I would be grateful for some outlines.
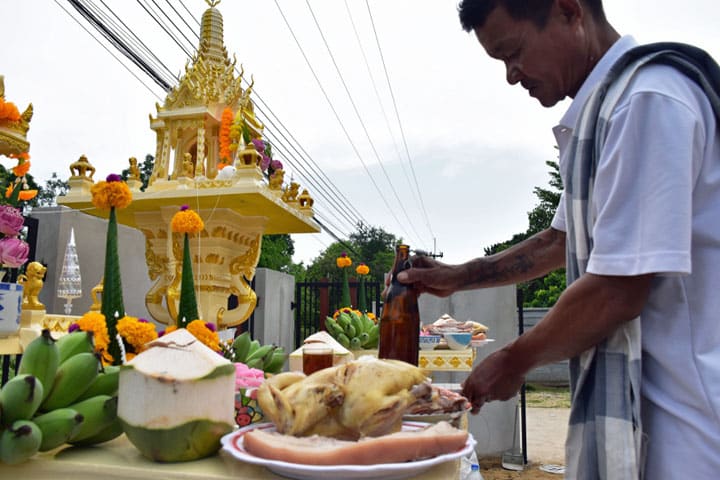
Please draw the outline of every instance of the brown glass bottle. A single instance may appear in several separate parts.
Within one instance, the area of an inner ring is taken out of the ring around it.
[[[379,326],[379,348],[378,357],[382,359],[395,359],[418,365],[420,323],[417,292],[412,286],[401,283],[397,280],[398,273],[411,267],[411,263],[409,258],[410,250],[409,245],[398,245],[396,249],[396,256],[391,278],[391,282],[387,291]]]

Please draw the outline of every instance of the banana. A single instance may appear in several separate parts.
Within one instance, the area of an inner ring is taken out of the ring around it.
[[[242,363],[246,363],[246,360],[248,360],[250,356],[254,354],[256,350],[258,350],[260,346],[260,344],[258,340],[252,340],[250,344],[250,346],[247,353],[241,362]],[[238,361],[240,360],[235,360]]]
[[[258,348],[251,354],[247,357],[244,363],[248,364],[248,362],[252,362],[253,360],[258,359],[262,360],[268,353],[275,349],[275,345],[271,344],[263,345]]]
[[[39,449],[42,452],[54,449],[68,442],[70,438],[79,428],[80,424],[84,421],[84,417],[75,410],[68,408],[60,408],[49,412],[35,416],[32,420],[42,432],[42,440]]]
[[[346,334],[342,333],[341,332],[336,339],[342,346],[348,349],[350,348],[350,340]]]
[[[38,379],[43,386],[44,390],[43,397],[47,397],[51,389],[57,369],[59,365],[59,352],[56,342],[52,337],[49,329],[44,329],[41,335],[31,341],[25,349],[21,358],[18,374],[27,374],[32,375]]]
[[[363,345],[365,348],[372,349],[377,348],[378,344],[379,334],[379,326],[376,324],[370,329],[369,334],[369,340]]]
[[[364,323],[363,323],[361,318],[356,312],[352,311],[351,312],[350,314],[351,318],[351,325],[355,328],[356,336],[358,336],[365,331],[364,327]]]
[[[80,331],[78,330],[62,336],[57,341],[57,345],[60,358],[59,361],[61,363],[78,353],[92,353],[94,350],[93,332],[89,331]]]
[[[340,334],[344,332],[341,326],[331,317],[327,317],[325,321],[325,325],[328,332],[335,338]]]
[[[235,362],[243,363],[247,356],[250,349],[252,339],[251,341],[250,333],[246,331],[234,339],[233,344],[233,350],[235,354],[234,359]]]
[[[361,348],[361,342],[359,337],[355,336],[350,339],[350,349],[353,350],[360,350]]]
[[[2,413],[2,423],[9,426],[18,420],[26,420],[32,418],[42,401],[43,395],[43,384],[33,376],[26,374],[20,374],[9,380],[0,392],[0,410]]]
[[[108,425],[102,429],[96,434],[81,440],[71,441],[70,444],[77,446],[90,446],[110,441],[124,433],[122,423],[118,417]]]
[[[263,365],[263,370],[267,373],[271,373],[275,374],[280,373],[285,363],[287,356],[285,352],[283,347],[279,347],[273,351],[268,362]]]
[[[364,328],[363,331],[369,333],[370,330],[375,324],[371,318],[365,313],[361,317]]]
[[[73,404],[68,407],[76,411],[85,418],[75,433],[69,437],[68,443],[72,444],[92,437],[98,434],[105,428],[117,419],[117,396],[99,395]]]
[[[102,394],[112,396],[117,394],[119,386],[119,382],[120,366],[112,365],[101,367],[102,369],[88,387],[75,401],[80,401]]]
[[[58,408],[66,407],[73,402],[85,391],[98,375],[99,371],[99,361],[95,354],[86,352],[77,354],[69,358],[59,366],[50,393],[41,404],[41,410],[48,411]]]
[[[344,329],[344,333],[346,334],[348,338],[352,338],[356,336],[358,333],[355,328],[352,324],[348,324]]]
[[[367,332],[362,332],[364,333],[360,334],[358,338],[359,338],[360,344],[363,347],[365,347],[368,343],[370,339],[370,334]]]
[[[351,324],[351,318],[349,314],[345,312],[341,312],[336,319],[336,321],[343,329],[347,328],[347,326]]]
[[[12,465],[20,463],[27,460],[38,452],[42,438],[42,434],[40,430],[32,421],[24,420],[18,420],[9,427],[0,433],[0,462]]]

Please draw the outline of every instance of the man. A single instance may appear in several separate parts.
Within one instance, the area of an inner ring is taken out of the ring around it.
[[[685,46],[665,44],[638,48],[632,37],[621,37],[605,18],[601,0],[464,0],[458,7],[464,30],[472,30],[489,56],[505,63],[508,84],[519,84],[544,106],[549,108],[567,96],[574,99],[554,132],[560,151],[560,168],[566,191],[550,228],[505,251],[458,265],[446,265],[427,257],[417,257],[413,269],[399,275],[400,282],[413,283],[419,291],[445,296],[455,291],[512,284],[535,278],[565,265],[568,270],[568,287],[541,323],[477,365],[463,385],[475,413],[487,401],[509,399],[517,393],[528,371],[538,366],[571,357],[572,406],[566,453],[567,478],[715,479],[720,468],[720,299],[720,141],[716,115],[720,115],[720,69],[704,52]]]

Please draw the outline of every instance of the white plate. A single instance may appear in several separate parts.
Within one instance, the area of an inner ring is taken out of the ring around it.
[[[255,429],[265,429],[270,432],[275,431],[275,426],[271,423],[260,423],[247,426],[224,436],[221,440],[224,450],[239,460],[249,463],[263,466],[280,475],[300,480],[345,479],[371,479],[375,478],[392,479],[401,479],[410,477],[421,473],[436,465],[468,455],[472,452],[476,442],[471,434],[469,434],[465,447],[459,451],[427,459],[409,462],[368,465],[344,465],[324,466],[300,464],[266,459],[252,455],[244,449],[243,440],[244,434]],[[430,424],[415,422],[403,422],[403,431],[421,430]]]

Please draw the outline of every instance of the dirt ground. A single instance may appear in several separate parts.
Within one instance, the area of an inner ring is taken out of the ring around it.
[[[503,469],[501,457],[490,457],[480,459],[480,471],[484,480],[527,480],[531,479],[548,480],[559,480],[563,478],[563,474],[549,473],[539,469],[544,466],[556,465],[564,466],[564,447],[569,411],[569,395],[566,389],[539,389],[528,393],[526,414],[527,424],[527,449],[528,463],[521,472]]]

